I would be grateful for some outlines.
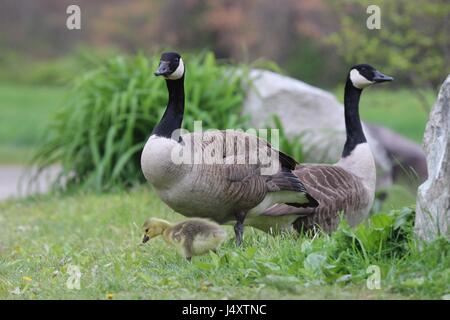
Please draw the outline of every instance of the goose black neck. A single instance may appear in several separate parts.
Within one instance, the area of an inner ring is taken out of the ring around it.
[[[181,125],[183,120],[184,108],[184,76],[177,80],[166,80],[166,83],[169,94],[169,98],[168,102],[167,107],[160,121],[153,130],[152,135],[156,135],[162,137],[169,138],[173,138],[178,141],[178,139],[172,136],[174,131],[181,128]]]
[[[360,97],[362,90],[354,87],[351,81],[348,76],[345,88],[344,100],[345,114],[346,136],[346,140],[343,151],[342,156],[343,157],[349,156],[358,144],[363,143],[367,141],[363,131],[361,122],[359,114],[359,103]]]

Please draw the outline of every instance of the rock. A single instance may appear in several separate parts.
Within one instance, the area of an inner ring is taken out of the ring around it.
[[[424,148],[426,155],[428,167],[428,179],[419,187],[418,192],[416,210],[415,230],[419,237],[428,241],[433,239],[440,235],[444,235],[450,239],[449,229],[450,221],[450,74],[441,87],[437,100],[430,114],[429,120],[426,127],[424,138]]]
[[[345,133],[344,110],[343,105],[330,93],[297,80],[268,71],[258,70],[252,70],[251,77],[253,81],[244,103],[244,113],[249,114],[252,126],[256,128],[270,127],[273,122],[273,114],[278,115],[283,125],[286,135],[291,138],[298,138],[302,142],[305,152],[305,162],[317,162],[334,163],[340,158],[346,137]],[[369,144],[371,146],[377,167],[377,187],[386,187],[392,184],[394,164],[392,160],[395,149],[399,147],[399,144],[391,145],[389,140],[380,139],[376,136],[377,131],[363,123],[364,130]],[[405,155],[414,143],[410,142],[402,154]],[[418,146],[413,148],[416,152]],[[422,154],[422,162],[424,158]]]
[[[278,115],[283,124],[286,135],[293,138],[301,135],[301,139],[307,152],[307,161],[333,161],[339,158],[345,139],[344,119],[343,110],[333,95],[327,92],[291,78],[267,71],[253,70],[251,74],[252,86],[248,92],[244,106],[244,112],[250,115],[252,125],[256,128],[270,126],[273,122],[272,114]]]

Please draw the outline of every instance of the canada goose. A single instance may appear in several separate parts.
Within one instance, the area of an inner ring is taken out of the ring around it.
[[[159,66],[154,75],[165,77],[169,95],[168,105],[162,118],[156,126],[144,147],[141,157],[141,168],[146,179],[152,183],[158,195],[169,207],[183,215],[190,217],[194,216],[211,219],[221,224],[235,222],[236,243],[240,246],[243,232],[243,223],[247,216],[257,216],[276,203],[288,203],[301,207],[315,207],[319,204],[306,190],[300,180],[292,172],[297,163],[290,157],[272,148],[268,142],[253,135],[237,131],[207,131],[180,135],[179,131],[183,119],[184,107],[184,82],[185,68],[182,58],[178,53],[168,52],[162,54]],[[249,161],[255,155],[271,154],[270,166],[277,170],[266,175],[267,163],[259,160],[253,162]],[[179,154],[192,156],[189,161],[181,162],[174,158]],[[212,154],[218,157],[211,160],[206,157]]]
[[[300,216],[293,223],[294,228],[299,231],[306,231],[318,226],[328,233],[335,230],[339,222],[339,215],[342,211],[351,227],[357,224],[368,215],[374,199],[376,178],[376,170],[374,160],[369,146],[366,140],[362,127],[359,114],[359,102],[361,93],[364,88],[373,84],[392,80],[394,79],[381,73],[371,66],[366,64],[359,64],[351,68],[346,81],[344,99],[345,112],[346,140],[340,160],[335,165],[321,164],[302,164],[297,166],[294,173],[304,184],[308,191],[320,204],[317,208],[297,208],[283,204],[274,205],[261,215],[271,217],[291,216],[296,214]]]
[[[166,220],[155,218],[150,218],[143,224],[144,234],[143,243],[145,243],[156,236],[163,235],[165,242],[176,247],[179,251],[186,259],[191,260],[191,256],[201,255],[211,250],[214,251],[223,243],[227,235],[226,231],[217,224],[205,219],[194,218],[186,220],[176,224],[172,224]]]

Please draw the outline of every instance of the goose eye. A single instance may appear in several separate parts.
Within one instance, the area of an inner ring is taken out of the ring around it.
[[[149,230],[148,227],[147,229],[145,229],[146,234]]]

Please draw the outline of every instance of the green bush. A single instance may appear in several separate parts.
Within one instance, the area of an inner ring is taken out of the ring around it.
[[[167,91],[164,80],[156,78],[153,74],[159,61],[159,56],[146,57],[142,55],[131,57],[118,56],[101,64],[95,69],[76,80],[64,105],[53,121],[47,137],[35,156],[33,161],[42,169],[56,162],[62,165],[61,179],[66,181],[67,186],[79,186],[93,190],[101,191],[123,186],[129,186],[144,180],[140,167],[140,153],[153,128],[164,112],[167,101]],[[186,56],[187,67],[185,88],[186,96],[186,107],[183,127],[189,131],[193,129],[193,120],[203,120],[203,129],[212,128],[222,129],[229,128],[245,128],[248,119],[240,114],[244,93],[241,82],[247,79],[246,69],[218,63],[211,52],[195,56]]]

